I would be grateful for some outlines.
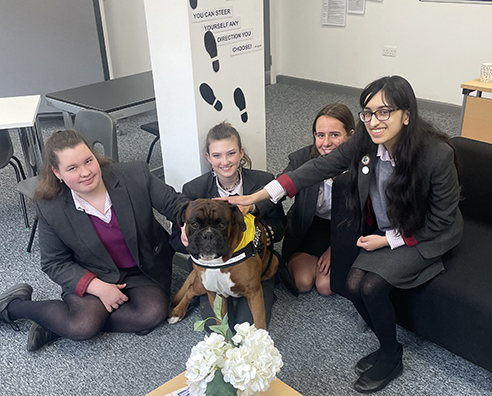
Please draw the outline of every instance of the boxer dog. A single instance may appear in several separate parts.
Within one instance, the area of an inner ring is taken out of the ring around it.
[[[266,320],[263,293],[260,281],[270,279],[275,275],[279,264],[278,259],[267,246],[267,229],[250,214],[243,216],[239,208],[222,201],[209,199],[198,199],[184,204],[177,215],[180,227],[185,226],[188,243],[187,249],[193,261],[193,270],[175,296],[172,302],[173,309],[169,316],[168,322],[172,324],[182,320],[193,297],[207,293],[212,308],[217,293],[222,297],[222,318],[227,312],[226,297],[246,297],[256,327],[266,329]]]

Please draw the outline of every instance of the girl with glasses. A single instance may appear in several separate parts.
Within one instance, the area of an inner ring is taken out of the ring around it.
[[[377,337],[381,348],[358,361],[354,370],[360,375],[354,386],[357,391],[364,393],[376,392],[402,373],[402,345],[397,342],[395,313],[389,295],[393,288],[409,289],[423,284],[444,270],[441,256],[459,243],[462,233],[463,221],[458,206],[460,195],[455,154],[447,136],[439,132],[418,115],[417,102],[411,85],[402,77],[392,76],[379,79],[366,86],[360,97],[361,119],[352,138],[328,155],[311,160],[295,171],[287,172],[252,196],[230,198],[229,202],[244,205],[266,199],[279,200],[285,195],[294,196],[298,191],[348,170],[350,180],[346,203],[350,216],[348,220],[360,224],[359,253],[351,268],[347,280],[347,290],[356,309]]]

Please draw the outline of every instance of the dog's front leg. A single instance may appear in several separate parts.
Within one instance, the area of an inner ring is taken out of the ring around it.
[[[267,329],[266,324],[266,314],[264,302],[263,291],[260,285],[258,289],[250,293],[246,296],[250,310],[252,314],[254,323],[257,328]]]
[[[202,295],[206,292],[200,280],[196,275],[195,271],[192,271],[187,279],[184,284],[178,292],[173,300],[173,305],[177,304],[173,309],[169,316],[168,321],[169,324],[173,324],[178,322],[182,320],[186,314],[189,305],[193,297]]]

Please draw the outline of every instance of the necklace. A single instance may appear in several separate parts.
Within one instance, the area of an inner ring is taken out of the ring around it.
[[[229,193],[233,191],[238,186],[240,182],[240,178],[238,178],[233,184],[227,187],[225,186],[221,183],[220,184],[225,191]]]

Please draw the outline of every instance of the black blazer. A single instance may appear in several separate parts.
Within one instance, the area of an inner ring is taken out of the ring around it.
[[[437,141],[424,147],[421,160],[425,163],[428,173],[423,176],[423,188],[429,204],[429,209],[423,227],[415,232],[412,238],[407,238],[406,243],[416,243],[416,247],[423,257],[430,259],[439,257],[458,244],[461,239],[463,226],[463,220],[458,205],[460,198],[460,190],[456,168],[454,164],[454,154],[452,148],[444,142]],[[356,151],[358,139],[351,138],[331,153],[309,161],[295,171],[288,172],[278,178],[291,197],[301,190],[328,178],[336,176],[347,170]],[[361,213],[365,213],[371,178],[375,175],[374,166],[377,159],[377,145],[373,144],[370,152],[358,162],[358,190]]]
[[[319,183],[310,186],[298,192],[295,197],[295,201],[290,208],[287,214],[287,223],[285,231],[285,238],[282,247],[282,257],[287,261],[291,254],[295,252],[301,242],[303,237],[311,225],[315,215],[317,201],[319,188]],[[289,161],[288,166],[284,169],[283,173],[295,170],[311,159],[310,155],[314,145],[309,145],[288,155]]]
[[[282,205],[274,205],[269,199],[256,204],[257,212],[257,216],[263,220],[268,225],[272,227],[274,234],[274,242],[278,242],[283,238],[286,220]],[[220,197],[217,187],[216,180],[210,171],[192,180],[184,185],[182,190],[184,195],[191,200],[202,198],[211,198]],[[261,189],[274,178],[273,174],[258,170],[242,169],[243,195],[251,194]],[[187,252],[180,239],[180,230],[177,224],[173,224],[173,230],[171,238],[171,245],[178,251],[185,253]]]
[[[169,235],[154,217],[153,208],[174,222],[179,208],[187,199],[150,173],[147,164],[143,163],[115,163],[102,167],[102,177],[112,202],[113,208],[125,240],[133,257],[141,270],[162,287],[169,295],[171,278],[173,250],[168,243]],[[89,270],[106,283],[117,283],[121,274],[97,235],[88,216],[75,208],[70,189],[66,187],[61,197],[53,200],[38,200],[36,204],[39,221],[39,236],[42,269],[51,279],[62,287],[64,292],[75,293],[76,285]]]

